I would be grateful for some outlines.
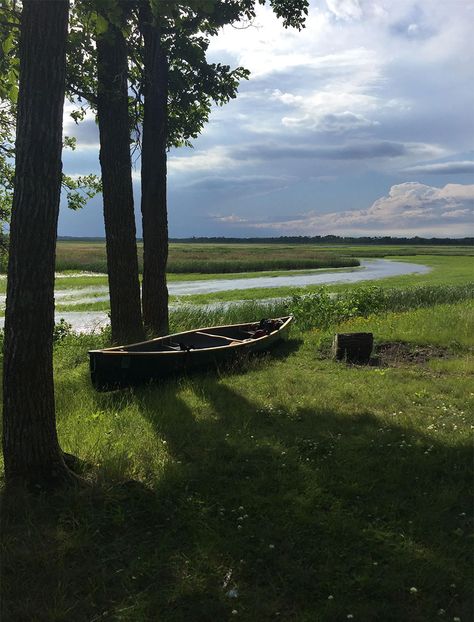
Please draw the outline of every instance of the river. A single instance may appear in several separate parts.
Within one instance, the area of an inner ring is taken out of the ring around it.
[[[430,271],[429,267],[423,265],[384,259],[361,260],[360,268],[354,269],[340,269],[329,272],[314,271],[309,273],[278,276],[246,277],[232,279],[226,278],[206,280],[171,282],[168,285],[170,295],[178,296],[213,293],[235,290],[270,288],[286,286],[301,287],[309,285],[323,285],[353,283],[411,274],[424,274]],[[102,311],[61,311],[56,313],[56,321],[63,317],[76,330],[82,332],[89,332],[100,328],[108,323],[107,313]],[[90,287],[78,289],[62,289],[58,287],[55,292],[56,300],[64,304],[87,304],[95,302],[108,300],[107,286]],[[5,295],[0,295],[0,304],[3,308],[5,302]],[[3,326],[4,318],[0,316],[0,326]]]

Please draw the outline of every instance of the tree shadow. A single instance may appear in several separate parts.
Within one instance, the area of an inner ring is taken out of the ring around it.
[[[453,540],[453,520],[467,510],[467,499],[457,496],[460,489],[470,491],[470,447],[445,444],[396,423],[385,425],[370,412],[360,412],[351,417],[326,409],[287,409],[251,400],[229,386],[230,377],[210,374],[168,386],[165,410],[156,408],[164,387],[146,387],[133,392],[141,413],[167,442],[170,459],[161,477],[149,488],[137,482],[97,487],[74,494],[4,499],[2,575],[4,620],[120,620],[209,621],[235,619],[234,610],[247,621],[283,620],[332,622],[352,615],[365,621],[426,622],[433,620],[441,608],[466,620],[472,612],[464,570],[469,564],[463,535]],[[179,395],[182,387],[197,397],[195,409]]]

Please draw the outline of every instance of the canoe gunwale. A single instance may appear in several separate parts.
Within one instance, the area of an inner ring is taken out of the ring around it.
[[[213,329],[232,328],[237,328],[243,326],[248,326],[257,322],[241,323],[230,325],[223,325],[212,327],[205,327],[159,337],[136,343],[89,351],[89,355],[93,355],[98,354],[108,356],[158,356],[169,355],[173,356],[180,355],[188,355],[193,352],[210,352],[215,350],[219,350],[244,347],[261,342],[268,339],[285,330],[294,319],[292,315],[276,318],[284,321],[283,325],[276,330],[255,339],[249,338],[236,343],[230,343],[221,345],[202,348],[192,348],[189,350],[173,350],[165,351],[141,350],[131,351],[122,349],[144,345],[148,345],[153,342],[161,341],[178,337],[195,334],[201,331],[212,331]],[[215,338],[223,338],[219,335],[214,335]]]

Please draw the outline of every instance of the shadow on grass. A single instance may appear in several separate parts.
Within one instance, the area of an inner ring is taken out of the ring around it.
[[[426,622],[437,619],[439,608],[466,621],[472,613],[466,571],[470,566],[465,537],[467,519],[461,516],[470,507],[465,495],[470,489],[471,448],[438,443],[395,422],[388,426],[369,413],[357,413],[351,418],[332,411],[301,409],[291,413],[254,403],[210,374],[188,381],[186,386],[208,405],[205,418],[195,412],[168,387],[165,410],[156,408],[163,396],[160,387],[147,387],[134,393],[142,414],[166,440],[172,458],[161,478],[148,488],[137,481],[55,496],[25,497],[3,500],[2,621],[52,620],[219,621],[238,619],[249,621],[288,620],[302,622],[343,620],[350,614],[361,621]]]

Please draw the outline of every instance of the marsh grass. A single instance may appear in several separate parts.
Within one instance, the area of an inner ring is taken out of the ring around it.
[[[260,245],[198,244],[170,243],[167,271],[172,274],[193,273],[228,273],[275,270],[333,268],[359,266],[357,258],[345,256],[338,252],[321,251],[310,245],[299,248],[291,245]],[[107,271],[105,242],[59,241],[57,245],[56,269],[60,271],[71,270],[79,270],[103,273]],[[139,242],[139,269],[142,270],[142,244]]]

